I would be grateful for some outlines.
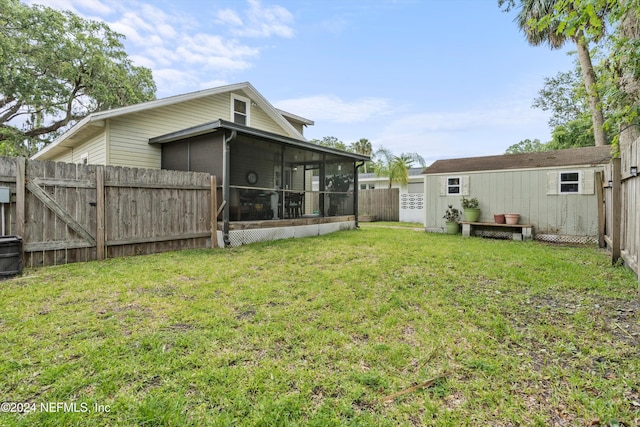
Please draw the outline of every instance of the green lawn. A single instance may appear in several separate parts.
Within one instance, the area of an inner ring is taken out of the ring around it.
[[[640,424],[640,337],[636,278],[628,269],[611,267],[606,254],[597,249],[430,234],[406,228],[389,228],[365,224],[362,229],[313,238],[255,244],[234,249],[196,250],[29,270],[21,278],[0,282],[0,401],[29,403],[28,414],[0,413],[0,425],[78,426],[235,425],[267,426],[398,425],[476,426],[555,425],[631,426]]]

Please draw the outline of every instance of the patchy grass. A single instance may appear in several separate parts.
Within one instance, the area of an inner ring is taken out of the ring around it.
[[[150,426],[215,425],[301,426],[350,425],[494,425],[638,425],[640,421],[640,329],[635,276],[625,269],[610,267],[605,254],[595,249],[429,234],[412,230],[370,226],[316,238],[261,243],[229,250],[197,250],[30,270],[23,277],[0,283],[0,395],[4,401],[33,404],[28,413],[0,413],[0,425]]]

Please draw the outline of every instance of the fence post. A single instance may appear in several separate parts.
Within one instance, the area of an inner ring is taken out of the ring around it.
[[[603,248],[606,246],[605,237],[606,219],[605,217],[606,213],[604,201],[604,172],[600,171],[595,174],[595,183],[597,198],[598,227],[598,242],[599,248]]]
[[[211,230],[211,236],[212,248],[218,248],[217,233],[217,178],[215,175],[211,175]]]
[[[97,211],[96,220],[96,256],[98,260],[105,260],[105,198],[104,175],[104,166],[98,165],[96,169],[96,207]]]
[[[613,183],[612,194],[612,228],[611,232],[612,248],[612,264],[617,263],[621,256],[621,216],[622,212],[621,199],[621,158],[612,158],[612,179]]]
[[[25,188],[26,183],[25,178],[25,165],[26,159],[22,157],[15,158],[16,166],[16,222],[15,220],[16,228],[16,232],[15,234],[23,239],[23,249],[28,242],[24,241],[25,227],[25,197],[26,199]]]

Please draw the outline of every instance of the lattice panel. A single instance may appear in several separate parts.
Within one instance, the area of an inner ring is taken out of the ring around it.
[[[597,244],[597,238],[586,236],[573,236],[563,235],[541,234],[535,234],[534,239],[541,241],[555,243],[585,244]]]
[[[229,232],[230,246],[234,247],[256,242],[293,238],[308,237],[321,235],[338,231],[351,229],[355,228],[355,221],[348,221],[344,222],[339,222],[323,224],[300,226],[278,227],[257,229],[235,230]]]
[[[484,237],[499,239],[506,239],[510,240],[513,239],[513,232],[498,231],[488,230],[474,230],[474,235]]]
[[[294,237],[293,231],[291,227],[280,227],[276,228],[254,229],[233,231],[228,232],[231,246],[239,246],[245,244],[253,243],[261,241],[277,240],[281,239]]]
[[[404,193],[400,195],[400,209],[424,209],[424,193]]]

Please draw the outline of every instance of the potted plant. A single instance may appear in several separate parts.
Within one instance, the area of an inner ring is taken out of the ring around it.
[[[477,198],[466,198],[463,196],[462,200],[462,204],[465,220],[468,222],[477,222],[480,216],[479,202]]]
[[[457,234],[459,230],[459,226],[458,222],[460,215],[460,211],[452,206],[453,205],[448,205],[448,209],[445,212],[444,218],[446,222],[446,234]]]

